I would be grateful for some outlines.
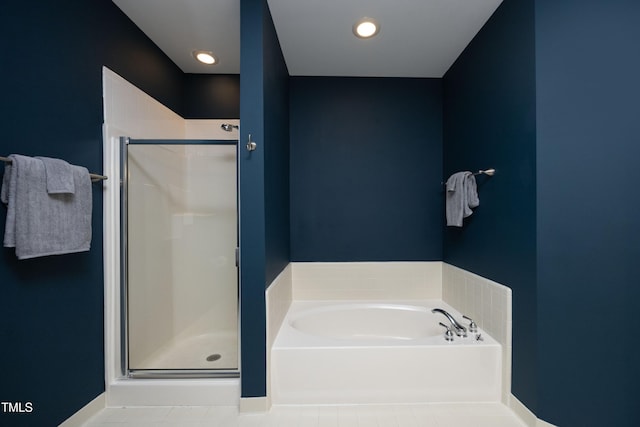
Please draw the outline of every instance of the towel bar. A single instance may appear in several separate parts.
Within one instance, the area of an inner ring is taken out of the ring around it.
[[[490,168],[490,169],[483,170],[479,170],[478,172],[471,173],[475,176],[485,174],[483,175],[492,176],[494,175],[496,171],[494,168]],[[441,181],[441,185],[445,185],[447,181],[443,181],[442,183]]]
[[[495,173],[495,169],[491,168],[491,169],[484,170],[480,170],[477,172],[473,173],[474,177],[476,175],[484,174],[489,176],[493,176]]]
[[[107,179],[109,178],[107,176],[90,173],[89,175],[92,181],[108,180]],[[0,161],[2,161],[6,163],[12,163],[11,159],[7,157],[0,156]]]

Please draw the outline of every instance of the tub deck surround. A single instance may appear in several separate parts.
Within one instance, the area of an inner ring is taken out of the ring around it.
[[[510,292],[508,288],[441,262],[419,262],[291,263],[267,291],[267,306],[269,346],[269,397],[273,405],[291,405],[453,402],[507,402],[510,395]],[[456,337],[453,343],[446,342],[439,322],[448,323],[445,317],[431,312],[434,307],[443,308],[466,326],[462,313],[475,319],[485,341],[474,341],[475,333],[466,339]]]
[[[267,289],[265,293],[266,313],[267,353],[267,393],[265,405],[267,409],[271,407],[270,397],[272,396],[271,385],[271,376],[273,371],[271,365],[271,349],[292,302],[292,276],[293,264],[290,263],[276,278]],[[240,398],[241,411],[248,407],[243,405],[247,398]]]
[[[421,299],[442,299],[442,262],[362,262],[324,263],[304,262],[302,263],[291,263],[293,279],[292,300],[398,300]]]
[[[271,396],[273,404],[358,404],[499,401],[501,396],[501,346],[481,329],[484,341],[476,341],[473,333],[466,339],[456,337],[453,343],[446,342],[443,336],[444,328],[438,326],[438,322],[445,320],[442,316],[431,313],[432,308],[441,307],[461,319],[460,313],[440,300],[364,301],[293,301],[273,345],[271,357]]]
[[[512,336],[512,294],[511,289],[503,285],[454,266],[443,263],[442,278],[442,299],[455,308],[471,317],[498,342],[502,345],[503,375],[503,388],[502,403],[509,404],[511,398]]]

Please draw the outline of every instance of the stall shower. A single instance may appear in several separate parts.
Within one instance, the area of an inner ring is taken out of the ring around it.
[[[121,238],[122,276],[122,341],[124,374],[130,377],[163,377],[238,376],[238,282],[237,259],[238,232],[237,175],[237,142],[232,140],[140,140],[121,138],[122,179],[121,220],[123,225]]]

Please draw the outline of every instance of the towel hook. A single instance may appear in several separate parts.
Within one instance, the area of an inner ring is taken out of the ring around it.
[[[257,146],[257,144],[251,140],[251,134],[249,134],[248,137],[248,141],[246,145],[246,149],[250,152],[256,150]]]

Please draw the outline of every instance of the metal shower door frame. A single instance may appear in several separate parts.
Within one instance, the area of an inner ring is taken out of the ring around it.
[[[127,296],[129,287],[128,278],[128,185],[129,181],[128,152],[127,148],[130,144],[141,145],[230,145],[236,146],[236,188],[239,189],[239,172],[238,161],[239,157],[238,140],[153,139],[134,139],[122,136],[120,142],[120,285],[121,365],[122,375],[129,378],[187,379],[192,378],[240,378],[239,361],[240,350],[238,349],[238,368],[234,369],[134,369],[129,368],[128,313],[129,309]],[[236,314],[238,322],[238,347],[240,343],[239,334],[240,314],[238,297]],[[236,216],[239,220],[239,197],[236,197]],[[239,243],[239,225],[236,225],[236,245]],[[236,287],[239,296],[239,272],[236,281]],[[236,246],[236,267],[238,267],[238,250]]]

